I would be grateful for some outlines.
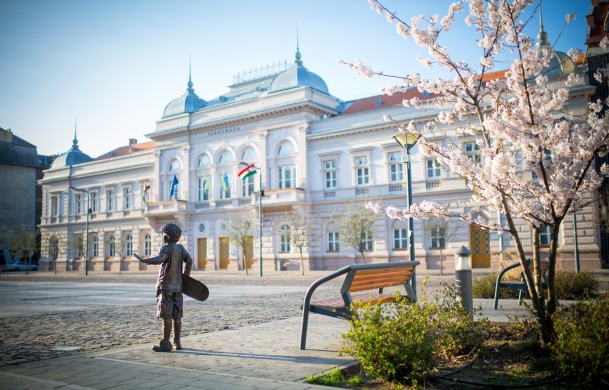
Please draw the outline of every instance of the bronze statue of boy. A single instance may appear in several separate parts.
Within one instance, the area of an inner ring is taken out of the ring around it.
[[[151,348],[157,352],[169,352],[173,348],[170,338],[173,321],[174,335],[173,342],[177,351],[182,349],[180,340],[181,330],[181,321],[183,313],[182,274],[190,275],[193,261],[190,255],[182,245],[177,243],[181,236],[181,230],[179,226],[170,222],[160,228],[165,244],[161,249],[158,256],[145,259],[134,253],[135,257],[140,261],[147,264],[160,265],[157,283],[157,318],[163,318],[163,337],[158,344]]]

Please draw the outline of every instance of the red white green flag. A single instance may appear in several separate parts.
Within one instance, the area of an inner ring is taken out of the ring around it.
[[[241,170],[238,174],[238,177],[243,180],[244,180],[248,177],[254,174],[256,174],[256,169],[254,168],[254,164],[247,164],[242,162],[241,165],[246,165],[246,167]]]

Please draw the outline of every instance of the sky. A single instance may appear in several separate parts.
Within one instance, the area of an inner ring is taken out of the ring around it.
[[[226,92],[237,74],[283,61],[292,62],[298,43],[304,66],[324,79],[331,94],[345,101],[377,95],[381,86],[392,84],[388,78],[366,78],[339,64],[337,60],[362,60],[376,70],[399,76],[415,73],[434,78],[441,74],[437,69],[426,69],[417,63],[416,54],[426,55],[411,40],[404,40],[395,33],[395,27],[371,9],[367,0],[213,0],[113,0],[99,1],[77,0],[0,0],[0,127],[37,146],[38,153],[45,155],[61,154],[70,149],[76,131],[80,149],[94,158],[126,144],[131,137],[143,142],[149,141],[145,135],[152,133],[167,104],[186,91],[190,66],[195,92],[200,98],[210,100]],[[545,0],[543,10],[544,26],[553,44],[559,35],[567,13],[576,11],[576,19],[563,32],[554,47],[565,52],[570,48],[585,50],[586,16],[590,10],[590,0]],[[443,43],[466,61],[477,64],[481,54],[471,30],[465,26],[462,13]],[[381,2],[406,21],[417,15],[444,15],[451,0],[385,0]],[[535,38],[539,29],[538,16],[529,23],[527,32]]]

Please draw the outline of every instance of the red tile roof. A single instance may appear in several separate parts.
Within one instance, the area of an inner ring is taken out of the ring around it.
[[[117,148],[96,158],[95,160],[101,160],[128,155],[150,150],[154,148],[154,141],[139,143],[135,143]]]

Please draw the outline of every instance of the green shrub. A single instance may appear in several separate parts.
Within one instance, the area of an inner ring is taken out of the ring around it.
[[[490,299],[494,298],[495,290],[495,286],[498,273],[490,273],[492,274],[478,276],[474,277],[472,287],[472,292],[473,298],[479,298]],[[503,299],[518,298],[518,291],[509,289],[502,288],[500,291],[500,298]]]
[[[572,300],[583,299],[597,296],[600,282],[596,278],[591,271],[583,271],[578,274],[573,270],[561,270],[556,272],[555,279],[555,293],[559,300]]]
[[[559,300],[569,300],[582,299],[597,296],[600,283],[593,273],[589,271],[580,272],[579,274],[572,270],[558,270],[555,275],[555,294]],[[477,276],[473,279],[472,294],[474,298],[494,299],[496,279],[499,273],[492,273],[487,275]],[[518,297],[518,291],[505,288],[501,288],[500,293],[500,299],[514,299]],[[516,278],[512,276],[506,277],[502,280],[513,280]],[[528,293],[525,291],[523,296],[527,297]]]
[[[554,323],[557,337],[550,345],[550,350],[552,354],[552,358],[560,372],[564,375],[582,378],[587,381],[593,381],[602,377],[606,379],[609,375],[609,327],[609,301],[607,295],[602,299],[590,301],[579,301],[572,305],[557,311]]]
[[[416,304],[412,304],[397,294],[394,302],[384,305],[371,306],[360,309],[357,316],[352,319],[349,332],[342,335],[346,342],[340,351],[358,359],[367,374],[389,381],[411,381],[417,376],[433,369],[438,356],[451,356],[471,350],[479,345],[483,337],[476,323],[456,299],[454,288],[444,285],[444,296],[431,299],[425,297]]]

